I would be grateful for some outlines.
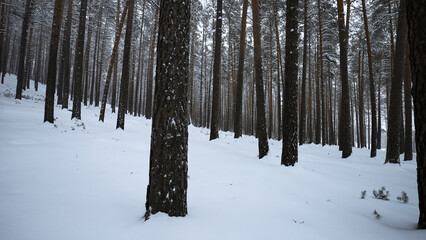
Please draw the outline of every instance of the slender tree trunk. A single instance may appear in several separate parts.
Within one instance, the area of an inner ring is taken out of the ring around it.
[[[210,140],[213,140],[219,138],[219,119],[221,119],[220,114],[220,110],[221,102],[220,104],[221,87],[221,83],[220,79],[221,75],[221,63],[222,27],[222,0],[217,0],[217,11],[216,20],[215,43],[214,53],[213,76],[213,82],[212,107],[211,118],[210,127],[211,125],[210,132]]]
[[[26,4],[23,22],[22,23],[21,38],[19,52],[19,61],[18,66],[17,83],[15,99],[21,99],[22,97],[22,90],[24,86],[24,70],[27,42],[28,30],[32,13],[34,9],[34,4],[33,0],[26,0]]]
[[[81,0],[81,7],[79,21],[79,26],[76,44],[76,50],[75,55],[73,80],[74,84],[73,87],[74,95],[72,115],[71,119],[74,118],[81,119],[81,110],[82,88],[82,81],[83,59],[84,46],[85,36],[86,18],[87,8],[87,0]]]
[[[89,76],[89,72],[90,52],[92,36],[92,17],[89,17],[88,30],[88,36],[86,42],[85,52],[84,57],[84,66],[85,64],[84,72],[85,76],[84,79],[85,79],[84,83],[84,87],[83,102],[86,107],[87,105],[88,96],[89,80],[90,80]]]
[[[246,24],[248,4],[248,0],[244,0],[243,4],[243,8],[241,24],[240,39],[239,60],[237,78],[237,91],[235,107],[236,106],[234,121],[234,131],[235,133],[234,138],[238,138],[242,136],[242,108],[243,88],[243,84],[244,64],[245,48],[246,28]]]
[[[122,75],[120,87],[120,92],[119,105],[116,129],[120,128],[124,131],[125,115],[127,110],[128,96],[129,83],[130,75],[130,65],[132,38],[133,19],[135,0],[127,0],[129,5],[126,27],[125,39],[123,56],[123,60]]]
[[[382,124],[381,117],[381,71],[382,73],[381,60],[380,62],[379,73],[378,90],[378,110],[378,124],[377,141],[377,149],[381,149],[381,134],[382,130],[381,125]]]
[[[124,23],[129,5],[130,1],[126,1],[126,2],[117,31],[115,35],[114,45],[113,48],[112,55],[110,59],[107,75],[106,81],[105,85],[102,99],[101,106],[99,121],[104,121],[106,105],[108,95],[109,91],[109,87],[112,74],[115,63],[117,60],[118,51],[121,34]],[[116,93],[111,93],[114,94]]]
[[[370,157],[372,158],[376,156],[377,124],[376,108],[375,89],[373,71],[373,65],[370,40],[368,27],[368,23],[366,11],[365,0],[362,0],[363,12],[364,23],[365,29],[366,39],[367,45],[368,61],[369,69],[370,91],[371,113],[371,125],[372,123],[371,130],[371,148]]]
[[[319,76],[321,96],[321,126],[322,146],[323,146],[327,143],[326,140],[326,126],[325,115],[326,117],[325,108],[325,95],[324,97],[325,87],[324,75],[323,66],[323,47],[322,40],[323,42],[322,27],[322,22],[321,11],[322,13],[321,7],[320,0],[318,0],[318,16],[319,38],[319,61],[320,71]]]
[[[282,151],[281,164],[287,166],[293,166],[298,160],[298,156],[297,113],[298,106],[297,105],[297,99],[298,87],[297,83],[298,77],[298,21],[297,23],[298,15],[297,11],[298,7],[298,0],[287,0],[286,5],[286,33],[285,56],[285,83],[283,109],[283,125],[283,146]]]
[[[60,77],[63,77],[63,89],[61,89],[62,93],[62,99],[61,103],[62,105],[62,109],[64,109],[68,108],[69,89],[70,81],[70,71],[71,67],[70,60],[70,50],[71,38],[72,16],[73,0],[68,0],[68,7],[67,18],[65,26],[66,28],[64,34],[64,40],[62,48],[63,48],[62,55],[64,67],[64,71],[62,76]],[[58,96],[58,105],[59,103],[59,94]]]
[[[410,52],[409,45],[407,42],[406,47],[407,45],[406,52],[406,56],[404,72],[404,85],[405,119],[405,127],[406,131],[405,132],[404,161],[411,160],[413,159],[412,134],[412,114],[411,91],[411,80],[412,82],[411,73],[410,58],[409,56]]]
[[[347,62],[347,40],[348,42],[344,19],[344,15],[343,0],[338,0],[337,4],[338,6],[338,17],[340,52],[340,74],[342,90],[342,94],[341,98],[342,104],[341,106],[340,129],[342,132],[340,136],[343,137],[339,141],[342,151],[342,158],[346,158],[350,156],[352,152],[351,139],[352,134],[350,130],[350,121],[351,117],[350,112],[350,105],[349,101],[350,99],[349,88]]]
[[[5,27],[6,17],[5,15],[6,11],[6,6],[4,3],[5,0],[1,0],[0,3],[1,12],[0,21],[0,61],[0,72],[2,73],[5,69],[2,68],[3,64],[3,54],[4,50],[7,50],[4,47],[4,36],[5,30],[4,32]],[[3,85],[4,81],[3,78],[1,82]]]
[[[63,8],[63,0],[55,0],[53,19],[51,37],[50,43],[49,60],[48,72],[47,79],[46,94],[45,103],[44,122],[49,121],[47,122],[54,123],[54,99],[56,78],[57,64],[57,60],[60,31],[61,27],[61,23]]]
[[[282,136],[282,117],[281,108],[282,110],[281,103],[281,83],[283,82],[282,65],[282,58],[279,32],[278,27],[278,7],[277,0],[274,0],[274,16],[273,14],[274,20],[275,33],[277,48],[277,105],[278,127],[278,140],[281,140]]]
[[[151,119],[152,115],[152,101],[153,83],[154,79],[153,77],[154,65],[154,61],[155,55],[154,57],[155,50],[156,38],[158,26],[158,19],[159,9],[157,6],[155,14],[155,21],[152,35],[151,40],[150,53],[148,66],[147,81],[147,88],[146,101],[145,112],[145,116],[147,119]]]
[[[301,115],[300,113],[299,134],[299,145],[300,145],[304,144],[306,139],[305,137],[306,115],[306,81],[307,75],[306,77],[307,71],[307,53],[308,23],[308,5],[307,0],[304,0],[304,29],[303,50],[303,63],[302,72],[301,101],[300,109]]]
[[[400,0],[400,9],[398,19],[396,47],[392,77],[389,113],[388,126],[387,139],[386,158],[385,163],[400,163],[400,138],[404,138],[401,135],[400,127],[402,123],[401,115],[402,103],[402,84],[403,78],[407,36],[408,28],[407,30],[406,9],[406,0]]]
[[[261,44],[261,30],[260,21],[259,4],[258,0],[252,0],[253,22],[254,53],[254,64],[256,87],[256,98],[257,116],[256,133],[258,140],[259,155],[259,159],[260,159],[267,155],[269,150],[266,128],[265,103],[264,91],[263,82],[262,57]]]

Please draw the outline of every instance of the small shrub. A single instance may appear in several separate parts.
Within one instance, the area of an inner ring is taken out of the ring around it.
[[[366,194],[366,190],[365,190],[361,192],[361,199],[365,199]]]
[[[389,197],[389,191],[386,191],[385,187],[383,186],[382,188],[377,191],[375,190],[373,190],[373,194],[376,199],[387,200],[389,200],[388,195]]]
[[[379,220],[383,217],[375,210],[374,210],[374,214],[377,220]]]
[[[401,196],[398,196],[397,199],[398,200],[404,203],[408,203],[408,196],[406,192],[404,191],[402,191]]]

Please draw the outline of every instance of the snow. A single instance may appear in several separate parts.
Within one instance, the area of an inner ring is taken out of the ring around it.
[[[369,150],[354,149],[352,157],[342,159],[336,146],[305,145],[299,148],[299,162],[293,167],[280,166],[281,142],[270,140],[270,154],[261,160],[257,159],[257,139],[248,136],[235,140],[232,133],[222,131],[218,140],[208,141],[209,130],[189,126],[189,166],[188,215],[183,218],[169,217],[164,214],[153,215],[147,222],[143,221],[148,174],[151,121],[126,115],[126,131],[115,129],[116,115],[107,110],[104,124],[98,121],[99,108],[82,107],[82,121],[69,120],[72,112],[55,107],[55,124],[42,123],[43,119],[45,85],[41,85],[38,93],[31,89],[24,92],[23,100],[14,100],[16,76],[7,76],[0,90],[0,239],[16,240],[97,239],[267,239],[426,239],[426,230],[416,230],[418,215],[418,204],[415,161],[403,162],[399,165],[384,164],[385,151],[379,150],[375,159],[369,159]],[[372,192],[384,186],[390,191],[390,201],[374,199]],[[408,194],[409,202],[404,204],[395,199],[404,191]],[[375,210],[383,217],[378,221],[373,214]],[[360,199],[362,190],[368,191],[365,199]]]

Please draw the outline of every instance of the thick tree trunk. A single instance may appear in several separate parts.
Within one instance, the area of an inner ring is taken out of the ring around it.
[[[61,27],[61,23],[63,8],[63,0],[55,0],[53,19],[51,37],[50,41],[49,60],[46,91],[45,103],[44,122],[49,121],[47,122],[54,123],[54,99],[56,78],[57,64],[57,60],[60,31]]]
[[[87,4],[87,0],[81,0],[81,7],[79,21],[79,26],[76,44],[76,50],[75,55],[73,80],[74,84],[73,87],[74,97],[72,114],[71,118],[81,119],[81,109],[82,89],[82,85],[83,55],[84,51],[85,31],[86,24]]]
[[[351,120],[349,99],[350,101],[349,88],[347,62],[347,36],[344,19],[344,15],[343,0],[338,0],[337,4],[338,6],[338,20],[339,34],[340,56],[340,74],[342,90],[341,105],[340,130],[342,131],[341,136],[342,137],[339,141],[342,151],[342,158],[346,158],[350,156],[352,152],[351,139],[352,134],[350,128],[350,120]]]
[[[234,123],[234,131],[235,133],[234,138],[238,138],[242,136],[242,111],[243,89],[243,84],[244,64],[245,48],[246,28],[246,24],[248,4],[248,0],[244,0],[241,24],[240,38],[239,59],[237,78],[237,90],[235,106],[236,106],[235,112]]]
[[[127,110],[128,98],[128,94],[130,74],[130,64],[132,40],[133,17],[134,13],[134,9],[135,1],[133,0],[127,0],[129,5],[126,27],[125,39],[123,55],[123,60],[122,75],[120,87],[120,91],[119,104],[116,128],[120,128],[124,130],[125,116]]]
[[[188,167],[187,163],[188,143],[188,133],[187,92],[189,72],[190,10],[190,0],[173,1],[169,0],[161,0],[160,24],[157,48],[157,63],[152,132],[151,141],[149,184],[147,188],[147,196],[145,220],[151,215],[161,211],[171,216],[185,216],[187,212],[187,177]]]
[[[281,164],[287,166],[293,166],[298,160],[298,137],[297,130],[298,132],[297,122],[298,106],[297,99],[298,87],[297,83],[298,79],[298,22],[297,23],[298,15],[297,11],[298,7],[298,0],[287,0],[286,7],[286,33],[285,56],[285,83],[283,107],[283,146],[282,151]]]
[[[404,137],[401,133],[400,129],[402,122],[401,115],[402,117],[402,84],[403,78],[407,36],[406,7],[406,0],[400,0],[400,9],[398,19],[396,47],[392,77],[389,112],[387,139],[386,158],[385,163],[400,163],[400,138]]]
[[[363,12],[364,23],[366,38],[367,45],[368,61],[369,69],[370,91],[371,114],[371,144],[370,149],[371,147],[370,157],[372,158],[376,156],[376,151],[377,129],[377,122],[376,105],[375,88],[373,72],[373,65],[370,39],[368,27],[368,23],[366,11],[365,0],[362,0]]]
[[[407,1],[407,12],[408,34],[410,49],[410,54],[411,72],[413,83],[413,91],[415,124],[416,134],[415,132],[417,155],[417,176],[419,203],[419,209],[420,211],[418,225],[418,229],[426,229],[426,107],[426,52],[426,15],[425,13],[426,5],[425,1]]]
[[[221,88],[221,83],[220,79],[221,75],[221,62],[222,28],[222,0],[217,0],[217,12],[216,19],[215,42],[214,54],[213,75],[213,81],[212,108],[210,126],[210,140],[213,140],[219,138],[219,119],[221,119],[220,114],[220,110],[221,102],[220,104]]]
[[[263,82],[262,58],[261,43],[261,28],[260,24],[259,1],[257,0],[252,0],[253,22],[254,53],[254,64],[256,87],[256,100],[257,114],[256,133],[258,140],[259,155],[259,159],[260,159],[267,155],[269,150],[266,128],[265,102]],[[297,119],[297,113],[296,116]]]

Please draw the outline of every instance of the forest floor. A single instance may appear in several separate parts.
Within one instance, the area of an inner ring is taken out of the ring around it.
[[[235,140],[231,132],[220,132],[220,139],[209,142],[209,129],[189,127],[189,170],[188,213],[187,217],[169,217],[164,214],[153,215],[148,221],[144,221],[146,189],[148,178],[151,121],[143,118],[126,115],[125,130],[116,130],[116,116],[108,107],[105,123],[98,121],[99,107],[82,107],[82,121],[71,120],[71,112],[55,106],[55,124],[43,123],[45,86],[41,85],[37,93],[32,88],[24,92],[22,100],[14,100],[16,76],[7,76],[4,84],[0,84],[0,239],[11,240],[26,240],[153,239],[314,239],[335,240],[350,239],[426,239],[426,230],[416,230],[418,215],[418,202],[415,161],[402,162],[398,165],[384,164],[385,151],[379,150],[376,158],[370,159],[368,149],[354,149],[351,157],[343,160],[337,146],[304,145],[299,148],[299,162],[293,167],[280,166],[282,142],[270,140],[270,153],[260,161],[257,157],[257,139],[248,136]],[[383,185],[390,192],[388,201],[375,199],[371,191],[379,190]],[[407,193],[409,201],[405,204],[397,200],[403,190]],[[361,193],[366,190],[365,199],[361,199]],[[381,216],[378,220],[375,211]]]

